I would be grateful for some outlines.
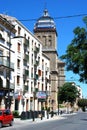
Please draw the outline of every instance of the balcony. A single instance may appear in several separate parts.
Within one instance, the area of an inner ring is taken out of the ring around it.
[[[28,54],[24,54],[24,59],[28,61],[29,61],[29,55]]]
[[[25,39],[24,44],[25,45],[29,47],[29,40]]]
[[[29,75],[29,70],[25,70],[24,68],[23,74],[27,76]]]
[[[31,73],[31,78],[33,78],[33,73]]]
[[[38,80],[38,75],[36,73],[34,76],[34,79]]]
[[[38,66],[39,65],[39,61],[34,61],[34,66]]]
[[[3,39],[1,32],[0,34],[0,40],[5,41],[4,37]]]
[[[10,89],[14,89],[15,87],[14,83],[10,83]],[[9,88],[9,84],[7,82],[6,86],[7,90]]]
[[[35,46],[34,49],[35,54],[36,53],[39,52],[39,48]]]
[[[27,92],[28,90],[28,85],[24,85],[24,91]]]
[[[47,66],[45,70],[45,71],[49,72],[49,68]]]
[[[10,62],[10,69],[9,66],[9,60],[3,59],[5,58],[0,58],[0,70],[8,69],[7,70],[9,69],[13,71],[14,69],[14,63]]]

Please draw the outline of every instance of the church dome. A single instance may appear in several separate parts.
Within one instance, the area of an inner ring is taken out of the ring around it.
[[[56,28],[55,25],[53,18],[49,16],[48,10],[46,9],[45,9],[43,14],[44,15],[40,17],[37,21],[34,27],[34,29],[48,28],[50,28],[51,30],[51,28],[55,29]]]

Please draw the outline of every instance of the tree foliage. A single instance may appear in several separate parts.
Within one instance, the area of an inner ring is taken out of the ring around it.
[[[67,70],[70,71],[70,70],[74,72],[72,73],[78,74],[80,76],[79,81],[82,82],[87,82],[87,31],[86,29],[82,27],[83,28],[79,27],[77,27],[73,30],[74,36],[74,37],[71,42],[67,47],[66,54],[62,55],[60,58],[64,60],[65,60]],[[87,26],[87,18],[86,16],[83,20]]]
[[[85,109],[87,106],[87,99],[79,99],[77,105],[78,103],[78,106],[82,108],[83,111],[85,111]]]
[[[79,99],[78,101],[78,105],[79,107],[83,107],[87,106],[87,99]]]
[[[68,82],[66,83],[61,87],[60,86],[59,93],[59,101],[62,102],[67,102],[74,103],[75,102],[77,97],[79,97],[79,92],[75,86],[76,85],[71,84],[73,83]]]

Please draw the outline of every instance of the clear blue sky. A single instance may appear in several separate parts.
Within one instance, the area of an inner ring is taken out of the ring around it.
[[[76,15],[83,14],[87,14],[87,0],[0,0],[0,13],[6,14],[17,18],[19,20],[29,20],[27,21],[21,21],[32,33],[35,21],[30,19],[37,19],[41,16],[42,16],[44,8],[47,8],[50,15],[51,16],[53,17],[56,24],[56,26],[58,34],[58,39],[57,44],[58,42],[57,48],[59,56],[60,56],[65,53],[67,46],[70,43],[74,36],[73,35],[73,29],[78,26],[83,27],[85,27],[85,25],[82,20],[84,16],[68,18],[64,18],[58,19],[58,17],[63,17]],[[78,86],[79,84],[83,91],[83,96],[86,97],[87,97],[87,85],[82,83],[79,83],[78,80],[78,76],[73,74],[70,72],[66,72],[66,81],[71,80],[71,77],[73,77],[72,80],[76,82],[76,83]],[[56,18],[57,16],[57,20]]]

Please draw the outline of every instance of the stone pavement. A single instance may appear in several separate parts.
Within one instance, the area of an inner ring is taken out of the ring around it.
[[[43,122],[47,121],[56,120],[66,119],[67,117],[65,116],[73,115],[77,113],[73,113],[71,114],[67,114],[57,115],[52,116],[54,117],[49,117],[47,120],[47,117],[43,117],[42,119],[40,118],[35,118],[33,122],[33,119],[28,119],[22,120],[19,118],[15,118],[14,120],[14,124],[19,124],[17,123],[24,124],[22,123],[26,124],[29,123],[27,124],[31,123],[29,124],[34,123],[39,123],[45,121]]]

